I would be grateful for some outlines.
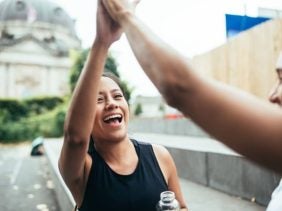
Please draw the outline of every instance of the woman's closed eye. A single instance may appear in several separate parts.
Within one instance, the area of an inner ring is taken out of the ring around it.
[[[97,103],[101,103],[104,102],[104,97],[100,96],[97,98]]]
[[[114,97],[114,99],[119,99],[123,98],[123,95],[121,94],[115,94]]]

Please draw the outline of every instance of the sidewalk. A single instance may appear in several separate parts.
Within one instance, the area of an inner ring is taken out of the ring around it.
[[[181,179],[181,186],[183,194],[189,208],[189,211],[212,211],[210,210],[219,211],[242,211],[240,210],[249,211],[262,211],[266,208],[258,205],[259,204],[254,203],[234,197],[224,193],[220,192],[208,187],[200,185],[184,179]],[[51,157],[51,162],[55,162],[54,167],[58,173],[57,165],[57,161],[62,143],[61,139],[51,139],[45,141],[45,147],[48,154],[49,159]],[[217,145],[223,148],[221,150],[229,150],[223,146]],[[138,135],[142,137],[142,141],[144,137],[140,134]],[[233,154],[234,152],[229,151]],[[158,140],[157,138],[153,140]],[[217,143],[213,146],[215,147]]]
[[[211,188],[194,183],[188,180],[180,179],[181,187],[183,193],[186,203],[190,211],[264,211],[265,207],[259,205],[242,199],[231,196],[215,190]]]
[[[31,147],[30,143],[23,143],[25,144],[9,145],[0,145],[0,196],[1,194],[0,203],[0,211],[61,211],[58,205],[58,202],[55,194],[53,182],[50,177],[47,158],[44,156],[31,157],[30,154]]]

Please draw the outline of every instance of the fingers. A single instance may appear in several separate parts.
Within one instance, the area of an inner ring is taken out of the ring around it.
[[[112,7],[114,6],[107,0],[100,0],[104,7],[107,11],[110,16],[114,19],[113,11]]]
[[[137,5],[142,1],[140,0],[133,0],[132,3],[134,12],[135,12]]]
[[[116,21],[118,21],[119,17],[120,16],[126,13],[124,12],[126,11],[134,13],[136,6],[139,4],[140,0],[99,0],[102,1],[102,2],[110,16]]]
[[[140,0],[133,0],[132,2],[135,7],[142,1]]]

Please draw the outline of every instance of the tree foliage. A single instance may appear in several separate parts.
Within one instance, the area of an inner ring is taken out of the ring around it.
[[[41,97],[43,98],[38,98],[23,100],[6,100],[4,99],[0,100],[1,107],[0,112],[0,142],[2,143],[17,142],[25,140],[32,140],[38,136],[51,137],[59,137],[63,135],[63,126],[65,117],[66,109],[66,104],[63,99],[56,97]]]
[[[138,103],[136,106],[134,113],[136,116],[140,116],[138,115],[142,114],[143,111],[141,103]]]
[[[88,54],[89,50],[84,50],[81,52],[73,52],[72,55],[74,62],[72,67],[71,68],[69,82],[71,91],[72,93],[74,89],[77,81],[82,70]]]

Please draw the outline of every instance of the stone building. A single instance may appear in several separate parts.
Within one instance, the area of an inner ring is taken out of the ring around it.
[[[39,96],[46,96],[50,95],[61,96],[68,92],[68,86],[69,70],[71,66],[71,61],[69,57],[69,51],[72,49],[80,49],[81,43],[76,34],[74,26],[74,20],[59,6],[55,3],[49,0],[4,0],[0,2],[0,98],[21,98]]]
[[[154,118],[159,117],[163,118],[172,119],[182,118],[183,116],[178,110],[166,104],[165,100],[160,96],[146,96],[138,95],[134,100],[130,108],[132,117],[137,116],[142,118]],[[140,114],[136,115],[136,110],[139,105],[140,107]]]

